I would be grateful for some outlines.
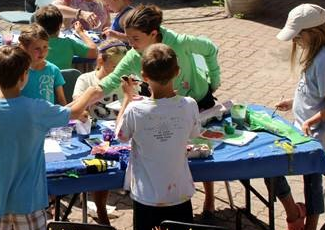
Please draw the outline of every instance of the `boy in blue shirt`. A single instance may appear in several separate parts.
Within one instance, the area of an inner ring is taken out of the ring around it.
[[[45,30],[39,25],[33,23],[27,27],[22,30],[19,38],[20,46],[30,55],[31,59],[31,63],[30,68],[28,72],[29,78],[28,82],[26,86],[22,91],[22,95],[27,96],[25,97],[44,99],[52,103],[56,102],[61,105],[65,105],[67,104],[64,93],[63,86],[65,83],[64,79],[58,67],[51,63],[45,60],[48,53],[48,43],[49,37]]]
[[[70,119],[77,119],[88,106],[97,99],[91,97],[95,88],[89,88],[70,108],[54,105],[42,99],[34,99],[21,96],[21,92],[28,80],[28,70],[31,62],[31,58],[24,50],[19,47],[9,46],[0,46],[0,144],[1,148],[0,155],[0,163],[1,167],[0,178],[0,229],[41,230],[46,230],[46,214],[44,209],[48,204],[47,184],[46,177],[44,151],[43,149],[45,136],[50,128],[67,125]]]

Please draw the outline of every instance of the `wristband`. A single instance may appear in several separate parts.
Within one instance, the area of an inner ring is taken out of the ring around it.
[[[81,14],[81,11],[83,10],[79,9],[78,10],[76,14],[76,18],[79,19]]]

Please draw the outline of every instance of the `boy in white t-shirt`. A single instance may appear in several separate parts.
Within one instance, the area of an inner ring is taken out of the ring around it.
[[[152,93],[150,98],[144,97],[143,100],[132,101],[134,84],[131,79],[122,82],[122,87],[125,95],[120,112],[117,119],[117,136],[122,141],[127,141],[132,138],[132,152],[126,174],[125,187],[131,191],[130,195],[133,200],[133,222],[134,230],[151,230],[154,226],[159,226],[160,222],[166,219],[189,222],[193,221],[191,198],[195,191],[193,180],[189,168],[185,152],[188,139],[198,136],[200,129],[198,106],[194,99],[176,95],[173,86],[173,78],[178,75],[179,69],[175,52],[167,45],[158,43],[150,46],[144,51],[142,59],[142,77],[150,86]]]

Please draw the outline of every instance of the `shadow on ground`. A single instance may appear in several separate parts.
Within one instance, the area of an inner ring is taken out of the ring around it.
[[[305,3],[310,3],[319,5],[324,8],[325,8],[325,2],[322,0],[308,0],[310,1],[302,0],[263,0],[263,6],[261,12],[253,18],[249,18],[248,20],[250,20],[264,24],[270,26],[278,28],[282,28],[286,21],[287,17],[288,14],[290,10],[299,5]]]
[[[218,226],[222,226],[226,227],[231,230],[236,228],[236,223],[237,207],[234,209],[227,208],[215,211],[214,213],[208,216],[204,216],[201,214],[194,214],[194,223],[203,224],[213,225]],[[112,206],[116,206],[116,210],[112,213],[108,214],[111,221],[119,217],[120,215],[120,211],[127,210],[125,209],[132,210],[132,201],[129,196],[129,194],[121,190],[117,190],[111,193],[107,204]],[[71,195],[66,196],[62,199],[60,211],[61,217],[63,216],[71,199]],[[243,230],[248,226],[249,226],[254,228],[258,226],[253,224],[245,215],[241,215],[241,225]],[[75,212],[77,208],[81,214],[82,210],[82,203],[80,199],[78,199],[74,205],[73,209]],[[98,222],[97,217],[95,212],[91,212],[90,213],[88,209],[88,215],[93,221]],[[88,200],[92,200],[91,195],[88,195]],[[51,219],[54,217],[49,214],[48,218]],[[266,226],[266,223],[260,222],[261,225]],[[129,219],[130,223],[132,222],[132,219]],[[70,216],[68,214],[68,222]]]

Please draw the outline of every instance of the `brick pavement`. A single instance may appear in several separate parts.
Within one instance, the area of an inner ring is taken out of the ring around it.
[[[223,8],[211,6],[211,0],[195,1],[168,0],[163,2],[152,0],[147,0],[161,6],[164,10],[164,23],[166,27],[173,29],[177,32],[206,36],[213,40],[219,47],[219,61],[222,71],[222,84],[215,95],[221,100],[232,99],[239,102],[263,104],[270,107],[282,96],[291,97],[297,80],[296,76],[289,71],[290,42],[280,42],[275,37],[279,30],[284,24],[288,12],[295,6],[304,2],[300,0],[278,0],[264,1],[264,8],[261,14],[248,20],[226,17]],[[119,191],[113,191],[110,196],[108,204],[116,206],[116,210],[112,214],[111,223],[118,229],[132,230],[132,217],[131,202],[127,195]],[[235,212],[229,208],[224,182],[215,182],[216,214],[218,222],[227,226],[231,229],[235,229]],[[296,201],[303,201],[303,185],[301,176],[290,176],[289,179]],[[244,190],[240,183],[236,181],[230,182],[234,200],[236,206],[241,208],[244,204]],[[199,219],[202,207],[203,197],[203,189],[201,183],[196,183],[197,191],[193,199],[193,206],[196,219]],[[268,222],[268,212],[253,195],[252,200],[252,212],[262,220]],[[278,201],[275,206],[276,230],[282,230],[286,227],[284,210]],[[9,0],[0,0],[0,10],[22,8],[21,0],[13,2]],[[81,209],[77,205],[70,216],[70,221],[81,221]],[[251,181],[256,188],[266,195],[266,190],[262,179],[256,179]],[[243,229],[248,230],[259,229],[244,218]],[[309,2],[325,6],[324,2],[320,0],[310,0]],[[1,29],[10,25],[6,22],[0,21]],[[293,116],[289,113],[280,113],[290,120]],[[325,221],[324,214],[320,219],[320,227]],[[89,222],[94,222],[94,218],[88,217]]]

